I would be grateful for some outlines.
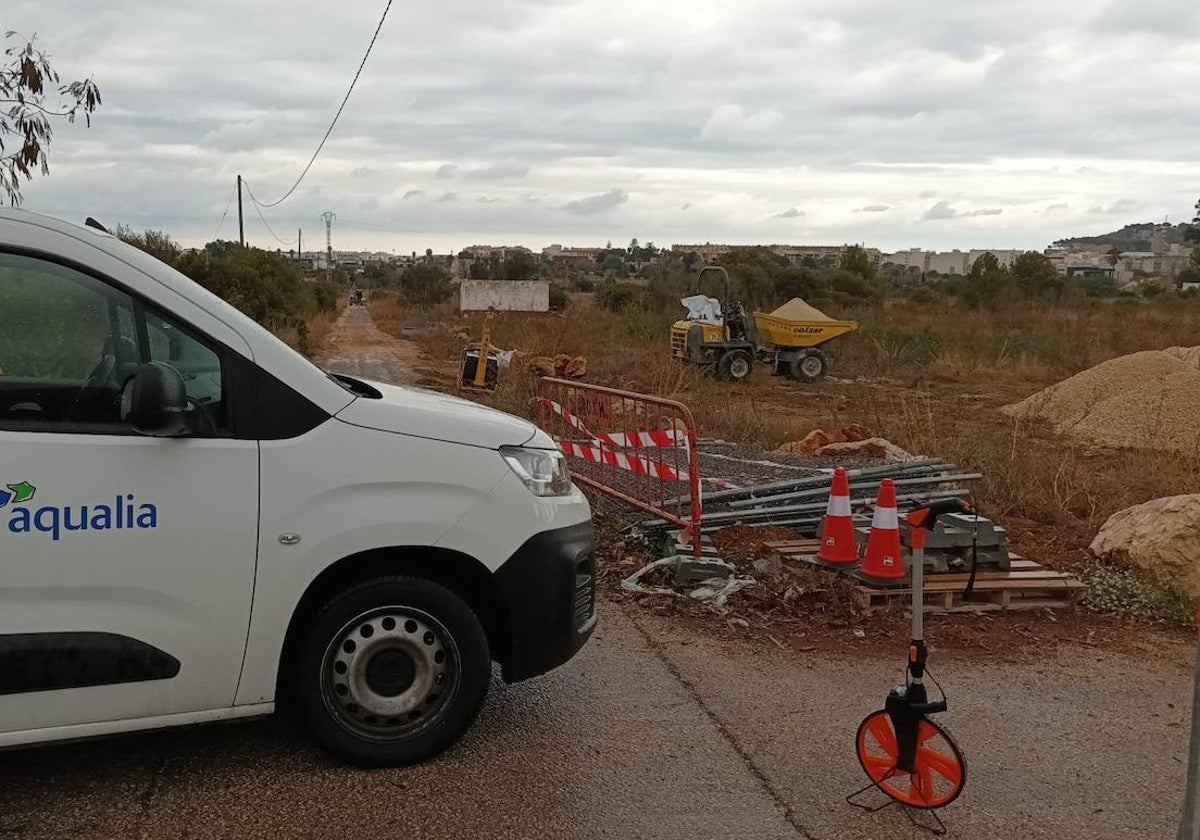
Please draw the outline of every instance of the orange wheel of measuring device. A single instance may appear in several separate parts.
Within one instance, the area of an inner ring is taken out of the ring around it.
[[[929,809],[942,807],[954,801],[962,791],[966,780],[966,764],[961,752],[948,732],[933,721],[924,718],[919,724],[916,754],[912,773],[900,770],[896,767],[899,750],[896,735],[891,719],[885,711],[877,711],[865,717],[858,728],[856,747],[860,763],[872,783],[892,799],[914,808]]]

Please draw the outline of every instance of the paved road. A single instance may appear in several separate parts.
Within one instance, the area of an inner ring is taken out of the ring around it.
[[[842,797],[860,783],[851,745],[855,725],[896,675],[895,663],[883,660],[838,664],[796,653],[750,657],[734,655],[702,640],[687,639],[634,608],[603,603],[598,634],[577,659],[553,674],[513,687],[495,681],[479,722],[460,745],[432,763],[412,769],[364,771],[340,766],[319,752],[287,722],[271,720],[0,754],[0,835],[31,838],[86,837],[593,838],[863,838],[923,838],[895,809],[871,817],[846,806]],[[964,797],[944,812],[956,838],[1170,838],[1184,774],[1189,678],[1178,664],[1138,662],[1088,653],[1021,672],[1013,667],[946,664],[939,676],[951,691],[950,724],[967,750],[971,779]]]

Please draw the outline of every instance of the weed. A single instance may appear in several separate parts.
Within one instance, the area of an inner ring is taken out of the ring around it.
[[[1195,623],[1195,608],[1191,600],[1164,581],[1121,566],[1096,560],[1082,570],[1080,577],[1087,586],[1084,604],[1095,610],[1128,615],[1150,621],[1162,621],[1191,626]]]

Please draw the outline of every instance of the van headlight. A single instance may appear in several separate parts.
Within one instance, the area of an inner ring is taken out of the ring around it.
[[[560,451],[517,447],[501,447],[500,452],[506,462],[533,494],[540,497],[552,497],[568,495],[572,489],[572,483],[564,455]]]

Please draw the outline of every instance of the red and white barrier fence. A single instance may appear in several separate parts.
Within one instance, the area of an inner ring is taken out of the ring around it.
[[[679,402],[638,393],[554,378],[540,378],[537,387],[538,426],[555,438],[569,459],[573,477],[581,484],[679,526],[695,555],[700,556],[699,532],[702,510],[695,423],[689,409]]]

